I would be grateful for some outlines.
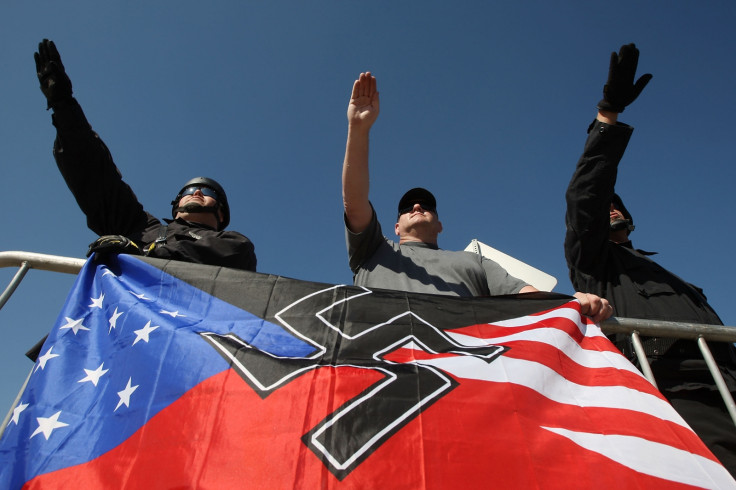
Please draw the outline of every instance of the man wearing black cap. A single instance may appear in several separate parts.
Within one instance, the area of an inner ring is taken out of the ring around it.
[[[87,218],[88,227],[102,237],[90,246],[90,252],[109,252],[143,254],[153,257],[256,271],[256,258],[252,242],[240,233],[224,230],[230,220],[230,209],[224,189],[215,180],[204,177],[197,177],[185,183],[172,201],[172,219],[162,222],[144,210],[131,189],[123,180],[106,146],[92,129],[76,99],[72,95],[72,85],[53,42],[43,39],[35,56],[37,74],[49,108],[53,109],[52,121],[58,132],[54,145],[54,157],[65,180]]]
[[[614,307],[616,316],[632,318],[721,325],[721,320],[708,303],[701,289],[684,281],[649,258],[654,254],[633,248],[629,235],[634,229],[633,219],[620,198],[614,191],[618,166],[633,131],[633,127],[617,122],[618,114],[638,96],[651,78],[647,73],[634,83],[639,54],[633,43],[622,47],[618,54],[612,53],[608,81],[604,89],[604,99],[599,102],[597,118],[590,127],[584,150],[566,193],[567,200],[565,253],[572,283],[577,290],[593,293],[608,299]],[[660,390],[732,474],[736,475],[736,429],[729,416],[695,341],[666,338],[643,338],[643,343]],[[732,345],[714,342],[709,344],[732,393],[736,388],[734,350]],[[618,335],[615,343],[629,359],[636,362],[629,335]]]
[[[395,232],[399,239],[398,243],[384,237],[369,198],[368,158],[369,132],[379,113],[379,96],[376,86],[376,79],[369,73],[361,73],[359,79],[355,81],[347,113],[349,125],[342,179],[346,232],[350,265],[356,285],[414,292],[452,295],[465,297],[524,293],[538,291],[533,287],[510,275],[498,264],[477,254],[442,250],[437,245],[438,236],[442,229],[435,197],[424,188],[410,189],[399,201]],[[611,307],[607,301],[591,294],[575,293],[582,306],[582,312],[599,322],[611,315]]]

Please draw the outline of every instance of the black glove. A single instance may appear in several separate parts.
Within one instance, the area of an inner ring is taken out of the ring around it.
[[[34,54],[37,75],[39,79],[41,90],[47,99],[47,109],[51,108],[58,102],[72,97],[72,84],[66,73],[59,54],[53,41],[45,39],[39,45],[38,52]]]
[[[599,102],[597,107],[601,110],[619,113],[623,112],[625,107],[633,102],[652,78],[651,74],[642,75],[634,84],[639,55],[639,50],[632,43],[621,47],[618,56],[614,51],[611,56],[608,79],[603,89],[604,98]]]
[[[89,257],[93,252],[100,253],[128,254],[135,255],[143,255],[137,244],[126,237],[119,235],[105,235],[100,237],[90,245],[86,256]]]

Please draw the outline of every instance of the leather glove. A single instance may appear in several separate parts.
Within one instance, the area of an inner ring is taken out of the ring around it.
[[[47,99],[47,109],[51,108],[58,102],[72,97],[72,85],[71,81],[65,72],[59,53],[53,41],[45,39],[39,44],[38,52],[34,53],[37,75],[39,79],[41,90]]]
[[[631,44],[622,46],[618,54],[612,51],[610,62],[608,79],[603,89],[604,98],[598,103],[598,109],[618,113],[623,112],[625,107],[633,102],[652,78],[651,74],[642,75],[634,84],[639,55],[639,51],[632,42]]]
[[[143,255],[138,245],[126,237],[119,235],[105,235],[100,237],[90,245],[86,256],[88,257],[93,253],[109,253],[120,254]]]

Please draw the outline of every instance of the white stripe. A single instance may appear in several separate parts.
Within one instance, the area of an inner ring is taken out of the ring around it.
[[[639,371],[624,356],[617,352],[590,350],[583,349],[576,340],[563,331],[553,327],[541,327],[506,336],[483,339],[456,333],[448,332],[459,344],[474,346],[506,344],[515,341],[532,341],[547,344],[564,352],[577,363],[588,368],[595,368],[612,367],[631,372],[643,377]]]
[[[588,324],[582,323],[580,313],[576,310],[572,308],[564,306],[541,315],[527,316],[520,317],[492,323],[490,325],[501,327],[519,327],[528,326],[550,319],[563,319],[568,320],[577,325],[579,331],[587,337],[605,337],[597,324]]]
[[[699,487],[717,489],[736,489],[736,482],[722,465],[704,457],[666,445],[631,436],[595,434],[571,431],[566,429],[542,427],[547,430],[562,436],[584,448],[602,455],[636,471],[659,478]]]
[[[495,382],[506,382],[527,387],[549,399],[559,403],[583,407],[626,409],[648,414],[684,427],[690,428],[667,402],[653,395],[622,386],[586,386],[571,382],[547,366],[537,362],[515,359],[503,355],[489,364],[479,359],[464,356],[417,361],[417,363],[435,366],[461,378]]]

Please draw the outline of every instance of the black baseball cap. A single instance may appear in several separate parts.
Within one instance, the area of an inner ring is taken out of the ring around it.
[[[398,209],[399,215],[401,214],[401,210],[411,206],[416,203],[419,203],[427,206],[436,213],[436,200],[432,193],[423,188],[418,187],[409,190],[403,195],[398,204]]]

